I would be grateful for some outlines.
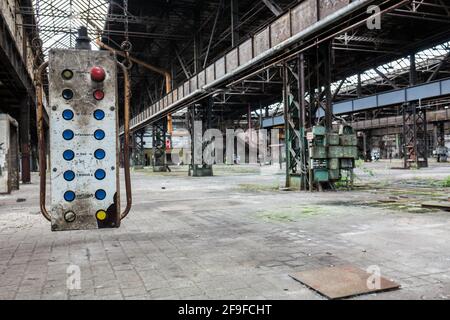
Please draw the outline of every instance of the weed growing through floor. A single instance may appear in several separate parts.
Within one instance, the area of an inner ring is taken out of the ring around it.
[[[442,186],[445,187],[450,187],[450,176],[449,176],[442,182]]]
[[[370,177],[374,177],[375,175],[374,171],[373,170],[368,168],[363,165],[365,164],[364,160],[360,159],[357,159],[355,163],[356,168],[360,169],[361,170],[365,173],[369,175]],[[361,179],[355,174],[354,173],[354,178],[357,179]]]

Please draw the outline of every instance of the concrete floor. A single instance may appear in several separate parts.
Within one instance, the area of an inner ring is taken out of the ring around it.
[[[378,162],[374,164],[365,164],[357,170],[357,188],[353,191],[314,193],[278,191],[283,182],[283,175],[266,168],[240,166],[231,168],[215,167],[216,177],[190,178],[180,168],[169,174],[154,174],[145,169],[132,174],[134,204],[132,211],[119,229],[51,233],[49,224],[40,215],[38,205],[38,177],[33,175],[33,183],[8,196],[0,195],[0,299],[221,299],[325,299],[288,276],[294,272],[331,265],[352,264],[364,269],[374,265],[380,268],[382,276],[395,280],[402,286],[400,290],[360,296],[354,299],[450,299],[450,213],[420,208],[420,201],[448,197],[450,188],[444,188],[439,180],[450,176],[450,166],[433,164],[430,168],[418,170],[394,170],[389,168],[401,163]],[[81,271],[81,290],[67,290],[68,265],[78,265]]]

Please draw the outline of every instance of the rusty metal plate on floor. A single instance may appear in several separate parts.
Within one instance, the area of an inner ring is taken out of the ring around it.
[[[400,287],[398,284],[383,277],[378,278],[376,274],[367,272],[356,267],[348,266],[342,266],[330,267],[305,271],[289,275],[294,279],[330,299],[346,298],[358,295],[396,289]]]
[[[430,201],[426,202],[423,202],[421,205],[422,207],[427,208],[434,209],[438,209],[446,211],[450,211],[450,201]]]

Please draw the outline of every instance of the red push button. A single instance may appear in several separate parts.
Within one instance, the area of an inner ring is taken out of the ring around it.
[[[106,75],[105,70],[101,67],[93,67],[91,70],[91,79],[96,82],[101,82],[105,80]]]
[[[93,96],[94,94],[94,98],[99,101],[100,99],[101,101],[104,97],[104,92],[101,90],[95,90]]]

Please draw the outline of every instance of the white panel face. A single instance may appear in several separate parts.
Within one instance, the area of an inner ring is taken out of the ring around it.
[[[50,50],[49,57],[50,142],[51,198],[52,230],[70,230],[118,227],[120,222],[119,216],[120,208],[119,202],[118,171],[117,90],[116,62],[108,52],[102,51],[74,50],[58,50]],[[103,81],[94,81],[91,76],[92,69],[100,67],[104,72],[105,76]],[[97,100],[94,93],[99,90],[104,93],[103,99]]]

